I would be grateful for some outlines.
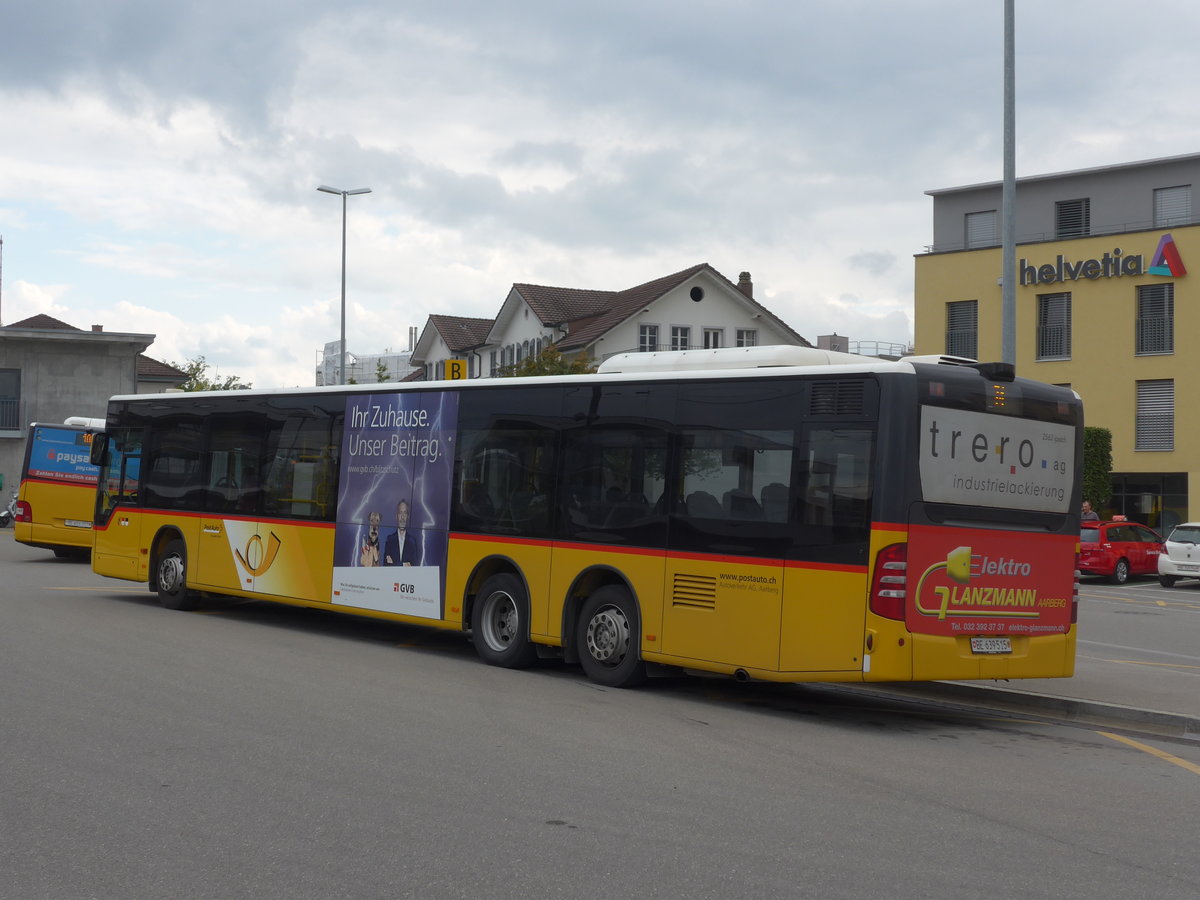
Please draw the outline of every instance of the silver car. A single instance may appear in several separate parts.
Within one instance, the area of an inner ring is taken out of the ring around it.
[[[1157,561],[1160,584],[1164,587],[1172,587],[1180,578],[1200,578],[1200,522],[1178,524],[1170,533],[1165,542],[1164,551],[1159,556]]]

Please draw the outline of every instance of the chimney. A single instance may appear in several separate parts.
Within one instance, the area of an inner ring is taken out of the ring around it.
[[[103,332],[103,325],[98,324],[94,324],[90,327],[93,333],[98,333]]]
[[[739,280],[737,286],[740,291],[748,298],[753,299],[753,284],[751,280],[750,272],[744,271],[739,274]]]

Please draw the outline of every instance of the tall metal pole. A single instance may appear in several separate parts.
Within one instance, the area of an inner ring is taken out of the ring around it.
[[[1016,283],[1017,279],[1015,242],[1015,77],[1014,0],[1005,0],[1004,9],[1005,25],[1004,48],[1004,118],[1002,210],[1002,337],[1001,360],[1006,363],[1016,365]]]
[[[346,240],[347,196],[370,193],[371,188],[363,188],[347,190],[322,185],[317,187],[317,191],[341,195],[342,201],[341,281],[340,324],[339,371],[338,384],[346,384],[346,280]]]
[[[347,194],[343,191],[341,195],[342,204],[341,277],[340,326],[339,367],[339,385],[346,385],[346,272],[346,234]]]

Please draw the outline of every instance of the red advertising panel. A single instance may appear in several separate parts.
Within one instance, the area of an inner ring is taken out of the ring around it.
[[[908,546],[906,624],[913,633],[947,635],[1036,635],[1066,633],[1070,626],[1073,589],[1076,536],[1068,535],[913,525]]]

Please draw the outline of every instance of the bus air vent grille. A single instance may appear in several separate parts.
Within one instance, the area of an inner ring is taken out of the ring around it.
[[[865,390],[863,381],[830,381],[813,381],[810,405],[810,414],[820,416],[849,415],[862,416],[865,409]]]
[[[716,577],[678,573],[674,575],[672,601],[673,607],[685,607],[714,610],[716,605]]]

